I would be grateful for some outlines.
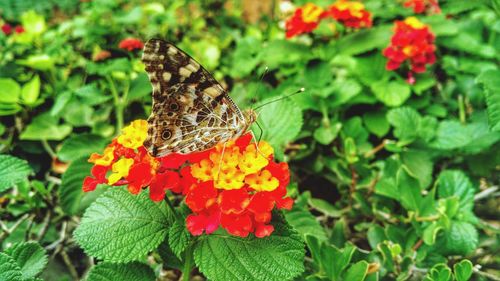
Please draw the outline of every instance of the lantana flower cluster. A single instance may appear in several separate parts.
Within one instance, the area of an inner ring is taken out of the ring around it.
[[[372,24],[371,13],[366,10],[364,4],[357,1],[339,0],[334,3],[326,10],[312,3],[308,3],[301,7],[297,8],[292,16],[285,22],[286,36],[288,39],[298,35],[311,32],[318,27],[319,23],[324,19],[331,18],[348,27],[357,29],[362,28],[371,27]]]
[[[426,71],[426,66],[434,63],[436,59],[435,54],[436,47],[434,44],[435,37],[428,26],[424,24],[414,17],[410,17],[402,21],[396,21],[393,36],[392,36],[390,45],[383,50],[383,55],[389,59],[386,65],[386,70],[395,70],[401,67],[403,63],[408,62],[409,64],[410,70],[408,74],[408,82],[413,84],[414,80],[413,73],[421,73]]]
[[[412,8],[415,13],[420,14],[426,12],[433,14],[437,14],[441,12],[441,10],[437,0],[407,0],[402,4],[407,8]]]
[[[0,28],[5,35],[9,35],[13,33],[20,34],[24,32],[26,31],[22,25],[16,25],[14,28],[11,24],[7,23],[3,23]]]
[[[257,237],[269,236],[275,229],[270,223],[273,209],[291,209],[294,200],[287,196],[287,188],[290,174],[286,163],[277,163],[273,161],[273,148],[265,142],[261,142],[257,145],[251,142],[251,135],[246,135],[236,140],[221,144],[207,151],[184,155],[174,153],[160,158],[151,157],[142,145],[147,135],[147,122],[143,120],[136,120],[122,130],[122,134],[113,140],[104,150],[102,154],[93,153],[88,160],[94,164],[90,176],[86,177],[82,188],[86,192],[94,190],[98,184],[117,186],[127,185],[128,191],[137,194],[148,187],[151,200],[160,201],[164,199],[167,189],[184,197],[185,202],[192,212],[186,219],[187,229],[194,235],[209,234],[221,227],[234,236],[246,237],[252,232]]]

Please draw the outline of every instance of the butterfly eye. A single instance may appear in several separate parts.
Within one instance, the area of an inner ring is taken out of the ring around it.
[[[171,138],[172,136],[172,134],[170,130],[167,129],[163,131],[162,135],[162,139],[167,140]]]
[[[176,103],[171,103],[169,107],[171,109],[169,110],[176,111],[179,109],[179,105]]]

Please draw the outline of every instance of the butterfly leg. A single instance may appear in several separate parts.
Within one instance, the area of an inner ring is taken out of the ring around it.
[[[252,138],[254,141],[256,149],[256,154],[259,153],[262,157],[267,158],[260,150],[259,147],[258,143],[259,144],[262,134],[262,133],[260,135],[258,141],[253,132],[253,131],[250,130],[250,132],[252,136]],[[262,132],[262,128],[261,127],[261,132]],[[259,127],[260,129],[260,124]]]
[[[219,181],[219,177],[223,161],[223,159],[226,147],[227,142],[224,142],[221,154],[221,156],[219,160],[217,176],[216,177],[215,182],[218,182]]]

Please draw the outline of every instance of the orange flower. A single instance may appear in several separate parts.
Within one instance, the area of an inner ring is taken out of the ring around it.
[[[413,8],[413,11],[418,14],[423,13],[427,11],[432,14],[439,14],[441,11],[437,0],[406,0],[403,5],[407,8]]]

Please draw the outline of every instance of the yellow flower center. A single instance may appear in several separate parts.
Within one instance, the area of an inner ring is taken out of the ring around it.
[[[252,174],[245,177],[245,183],[246,183],[253,189],[257,191],[272,191],[276,189],[279,185],[279,180],[272,176],[272,175],[268,170],[264,170],[259,174]]]

